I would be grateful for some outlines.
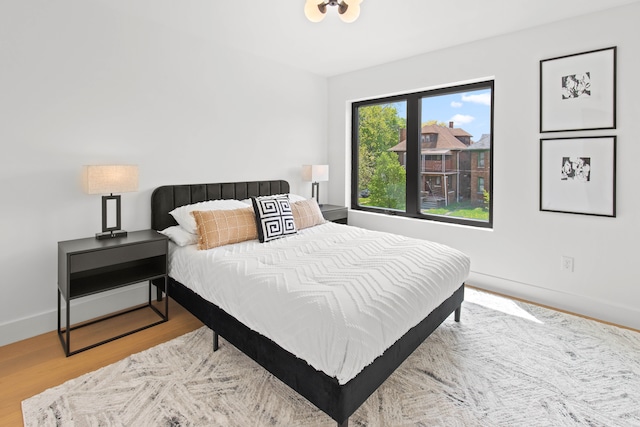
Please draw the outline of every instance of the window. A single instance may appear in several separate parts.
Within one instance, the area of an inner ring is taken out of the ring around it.
[[[421,137],[421,142],[425,143],[426,142],[436,142],[437,140],[437,134],[422,134]]]
[[[491,228],[492,220],[493,81],[481,82],[358,102],[352,105],[352,209]]]
[[[359,198],[354,205],[359,204],[380,208],[402,211],[406,210],[406,173],[404,159],[407,154],[406,145],[406,101],[376,103],[365,106],[357,110],[360,142],[355,145],[358,160],[354,166],[359,180],[359,184],[356,189],[357,195],[369,194],[367,198]]]
[[[478,153],[478,159],[477,166],[479,169],[483,169],[485,166],[485,152],[483,151]]]

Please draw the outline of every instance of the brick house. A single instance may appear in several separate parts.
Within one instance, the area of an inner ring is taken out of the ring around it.
[[[470,199],[472,203],[479,205],[484,204],[484,190],[489,190],[490,186],[490,178],[491,158],[490,154],[491,142],[490,134],[483,134],[480,139],[469,146],[467,150],[470,154],[470,168],[471,172],[470,193]]]
[[[468,198],[471,191],[470,156],[466,151],[471,144],[471,135],[462,129],[453,127],[453,122],[449,122],[449,127],[434,125],[424,125],[421,130],[421,200],[423,208],[428,208],[448,205]],[[400,142],[389,150],[397,153],[400,162],[404,167],[406,163],[406,129],[402,129],[400,135]]]

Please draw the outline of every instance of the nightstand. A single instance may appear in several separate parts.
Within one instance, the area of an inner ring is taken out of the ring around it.
[[[321,212],[326,220],[342,224],[347,224],[348,214],[348,209],[344,206],[332,205],[328,204],[320,205]]]
[[[167,321],[168,317],[168,294],[164,300],[164,304],[159,301],[152,304],[151,291],[151,279],[164,279],[164,289],[167,290],[168,241],[167,237],[153,230],[131,231],[127,236],[102,240],[87,238],[58,242],[58,334],[66,355],[66,357]],[[142,282],[149,281],[149,296],[148,303],[75,325],[70,325],[71,309],[70,301]],[[88,328],[83,333],[84,339],[93,338],[92,334],[103,335],[100,341],[71,350],[71,332],[80,328]],[[98,328],[92,325],[123,315],[119,323]],[[64,298],[66,306],[64,329],[61,324],[61,302]],[[106,328],[116,336],[104,337]],[[148,309],[149,313],[130,314]]]

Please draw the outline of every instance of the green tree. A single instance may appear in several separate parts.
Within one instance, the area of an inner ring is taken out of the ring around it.
[[[373,153],[364,145],[360,145],[359,149],[358,175],[359,189],[362,190],[368,188],[374,173],[375,169],[375,157]]]
[[[375,170],[371,179],[369,187],[370,191],[370,201],[369,205],[378,207],[396,209],[405,209],[406,205],[406,171],[400,164],[395,153],[387,152],[383,152],[378,155],[375,162]]]
[[[379,104],[377,105],[365,106],[358,108],[358,114],[359,126],[358,130],[359,156],[359,164],[358,177],[359,189],[366,189],[370,187],[370,183],[374,175],[376,167],[376,160],[381,153],[387,153],[388,149],[396,145],[400,142],[400,129],[406,128],[406,120],[398,116],[397,108],[392,104]]]
[[[483,210],[488,212],[489,211],[490,203],[490,194],[487,190],[483,190]]]

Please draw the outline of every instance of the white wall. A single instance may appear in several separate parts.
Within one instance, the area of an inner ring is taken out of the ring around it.
[[[640,87],[637,83],[640,72],[640,29],[636,22],[640,12],[640,2],[627,6],[509,35],[476,42],[336,77],[329,79],[329,158],[332,170],[330,189],[332,203],[349,203],[350,138],[349,105],[351,101],[491,76],[495,77],[494,146],[494,227],[492,231],[350,211],[349,224],[443,242],[466,252],[472,258],[472,272],[469,284],[521,297],[571,311],[640,329],[640,288],[638,284],[637,245],[640,238],[637,160],[640,156],[638,129]],[[539,61],[543,59],[618,45],[618,123],[616,131],[572,132],[570,136],[591,135],[618,135],[617,178],[617,218],[539,212]],[[575,257],[575,271],[571,273],[560,271],[560,259],[562,255]]]
[[[327,80],[238,52],[133,16],[124,15],[97,3],[80,0],[3,2],[0,12],[0,145],[0,192],[3,201],[0,211],[0,269],[2,273],[0,307],[0,345],[51,330],[56,328],[57,241],[91,236],[100,229],[101,197],[83,194],[78,182],[82,164],[128,163],[140,165],[140,191],[122,195],[123,229],[134,230],[150,227],[149,196],[155,187],[167,184],[269,179],[287,179],[296,193],[310,194],[310,186],[300,180],[301,164],[327,162]],[[76,321],[127,303],[133,292],[116,292],[109,298],[94,298],[76,307]],[[145,294],[142,289],[136,289],[136,299]]]

